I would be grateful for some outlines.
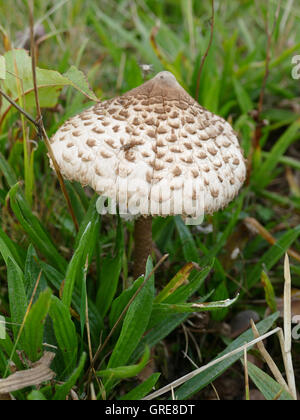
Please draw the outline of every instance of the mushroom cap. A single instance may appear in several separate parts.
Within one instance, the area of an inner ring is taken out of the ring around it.
[[[78,181],[84,186],[89,185],[99,194],[110,198],[119,205],[121,214],[159,215],[163,216],[180,214],[186,217],[199,217],[206,213],[212,213],[226,206],[236,196],[246,177],[245,161],[236,135],[229,123],[199,105],[179,84],[171,73],[163,71],[147,82],[119,97],[99,103],[64,123],[51,139],[52,149],[63,176],[68,179]]]

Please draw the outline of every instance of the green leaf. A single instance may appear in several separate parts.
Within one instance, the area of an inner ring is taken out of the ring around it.
[[[153,342],[151,337],[159,337],[163,338],[173,330],[171,328],[175,329],[188,315],[179,316],[173,313],[173,314],[166,316],[162,310],[161,312],[153,311],[148,325],[148,329],[152,328],[153,330],[148,333],[145,337],[145,340],[148,340],[147,336],[150,334],[149,338],[151,343]],[[170,295],[165,299],[164,303],[169,304],[178,304],[183,303],[193,295],[203,284],[206,278],[211,270],[211,267],[207,267],[200,272],[192,273],[188,284],[177,289],[174,293]]]
[[[42,392],[37,390],[33,390],[28,394],[27,399],[29,401],[47,401],[47,399]]]
[[[15,262],[22,269],[24,266],[24,262],[19,252],[18,246],[10,239],[0,227],[0,251],[5,262],[7,264],[9,258]]]
[[[261,281],[263,285],[265,292],[266,301],[272,313],[276,312],[277,310],[276,296],[275,293],[272,283],[267,274],[263,271],[261,275]]]
[[[196,292],[200,289],[211,270],[213,265],[213,261],[209,261],[208,266],[204,268],[200,271],[196,271],[192,272],[189,278],[188,284],[185,285],[176,290],[164,300],[165,303],[183,303],[192,296]]]
[[[24,282],[26,293],[28,300],[31,298],[32,294],[37,282],[37,279],[40,277],[39,283],[36,292],[36,297],[41,292],[47,288],[47,282],[44,275],[41,271],[41,268],[39,264],[39,260],[36,252],[31,243],[28,248],[24,272]]]
[[[77,367],[64,384],[56,386],[56,391],[53,400],[57,400],[61,401],[66,399],[67,396],[71,390],[75,385],[81,374],[84,368],[87,357],[86,353],[82,353],[79,363]]]
[[[164,319],[166,320],[167,318],[176,314],[190,313],[212,311],[220,311],[231,306],[238,300],[238,296],[232,300],[228,299],[223,301],[213,302],[204,302],[184,303],[178,304],[154,303],[152,312],[151,317],[148,328],[152,328]]]
[[[175,290],[179,288],[182,284],[186,283],[189,276],[194,267],[196,266],[191,262],[187,264],[177,273],[157,296],[155,299],[155,303],[160,303],[164,301],[167,297],[175,292]]]
[[[140,400],[153,390],[153,389],[157,382],[160,376],[160,373],[154,373],[147,379],[128,393],[120,398],[120,400]]]
[[[20,327],[23,322],[27,309],[28,303],[24,283],[24,277],[22,272],[18,265],[8,256],[7,267],[7,276],[9,299],[11,319],[11,322],[17,325],[13,325],[14,337],[17,338]],[[20,343],[22,343],[22,337],[21,335]]]
[[[180,400],[188,398],[195,394],[212,382],[223,373],[233,364],[243,356],[243,350],[241,352],[215,365],[191,379],[181,386],[179,388],[175,393],[176,398]],[[231,343],[223,352],[218,355],[216,359],[221,357],[237,349],[246,343],[254,339],[252,330],[248,330]],[[279,313],[275,313],[256,325],[261,335],[265,334],[272,326],[279,316]]]
[[[6,356],[5,358],[6,360],[4,371],[3,373],[8,370],[7,369],[7,365],[11,359],[16,366],[17,366],[18,370],[21,370],[23,367],[20,359],[18,355],[14,350],[14,345],[10,336],[7,332],[4,339],[0,339],[0,349],[2,349]]]
[[[94,93],[90,88],[89,84],[86,77],[82,71],[78,70],[75,66],[71,66],[69,70],[65,73],[63,75],[69,82],[70,85],[75,88],[90,99],[94,101],[98,101],[98,99]]]
[[[6,160],[2,154],[1,152],[0,154],[0,169],[4,176],[9,187],[13,187],[17,182],[17,178],[15,173],[8,161]]]
[[[76,89],[93,101],[97,101],[97,98],[89,87],[86,79],[82,72],[73,66],[63,75],[56,71],[36,68],[37,84],[39,94],[39,98],[41,107],[52,107],[56,105],[60,92],[64,86],[70,86]],[[18,85],[18,79],[22,81],[22,87],[23,91],[26,96],[26,105],[27,109],[33,107],[35,103],[33,89],[32,67],[31,60],[27,51],[22,49],[14,49],[9,51],[4,55],[6,67],[6,78],[3,82],[3,90],[17,102],[19,100]],[[0,125],[6,116],[8,111],[12,108],[11,104],[3,98],[2,105],[0,111],[1,116]]]
[[[154,275],[152,275],[140,291],[130,306],[126,314],[121,332],[113,351],[108,364],[108,368],[112,368],[125,365],[138,344],[146,329],[151,315],[154,296]],[[149,257],[147,264],[145,277],[147,277],[152,270],[152,263]]]
[[[114,19],[108,15],[102,12],[99,7],[94,4],[90,13],[90,20],[100,22],[106,26],[109,30],[118,35],[118,39],[122,40],[122,42],[126,42],[127,44],[132,46],[137,49],[145,62],[154,64],[158,68],[162,67],[161,66],[159,61],[151,48],[149,41],[149,34],[146,40],[140,41],[136,38],[131,30],[126,30]]]
[[[108,369],[96,372],[98,377],[99,376],[104,378],[123,379],[130,378],[136,376],[144,369],[148,362],[150,357],[150,351],[149,347],[146,347],[144,354],[141,360],[138,364],[134,365],[126,366],[121,366],[114,368],[108,368]]]
[[[76,237],[74,248],[78,248],[79,244],[86,229],[90,222],[92,225],[91,237],[89,244],[89,260],[92,259],[96,243],[99,239],[100,219],[99,214],[97,210],[96,204],[99,197],[96,193],[90,201],[88,208],[80,224],[80,228],[78,233]]]
[[[100,332],[103,328],[103,321],[98,311],[96,306],[92,300],[88,299],[89,320],[92,338],[98,341]],[[64,276],[52,267],[41,261],[40,264],[44,274],[49,282],[59,291],[64,280]],[[72,297],[72,305],[76,312],[80,314],[82,301],[81,290],[78,286],[75,286]]]
[[[75,184],[74,184],[69,181],[65,180],[65,184],[71,203],[71,205],[75,214],[77,220],[80,227],[81,228],[83,220],[84,220],[85,214],[86,213],[85,208],[82,202],[80,197],[77,192],[75,188]]]
[[[22,335],[22,347],[31,362],[35,362],[40,359],[43,354],[43,347],[44,325],[46,317],[49,311],[52,293],[52,292],[49,288],[43,292],[41,292],[38,299],[34,304],[30,310],[25,323]]]
[[[113,302],[111,306],[111,308],[109,316],[109,324],[111,329],[114,326],[122,312],[139,287],[140,287],[144,280],[144,276],[142,276],[135,280],[131,287],[123,291]]]
[[[166,337],[173,331],[183,322],[188,318],[189,314],[176,314],[178,315],[173,315],[166,318],[158,325],[153,328],[143,337],[138,346],[135,350],[130,360],[132,362],[136,361],[142,354],[145,345],[147,345],[151,348],[161,341]],[[152,324],[152,322],[150,319],[149,325]]]
[[[6,76],[6,66],[5,57],[2,55],[0,55],[0,80],[5,80]]]
[[[117,256],[113,257],[108,257],[104,260],[102,262],[100,274],[100,286],[98,290],[97,299],[97,306],[102,317],[104,317],[109,309],[117,289],[119,279],[122,266],[122,255],[118,254]]]
[[[243,114],[249,114],[247,113],[255,108],[253,103],[250,97],[245,89],[241,83],[234,76],[233,80],[233,84],[235,91],[236,97],[238,101],[240,107]]]
[[[277,382],[267,374],[260,369],[252,363],[248,362],[248,369],[249,375],[251,379],[267,400],[273,400],[279,396],[278,400],[294,400],[292,396]]]
[[[279,260],[286,252],[287,250],[292,244],[300,235],[300,225],[288,231],[264,254],[256,265],[250,269],[249,273],[247,277],[247,286],[250,290],[253,286],[260,281],[261,273],[263,269],[263,266],[265,266],[267,270],[270,270]]]
[[[238,297],[231,299],[227,299],[222,301],[210,302],[199,302],[180,304],[176,304],[154,303],[153,306],[153,315],[156,314],[167,316],[171,314],[185,313],[202,312],[213,311],[222,309],[227,308],[233,305],[237,301]]]
[[[184,223],[181,217],[177,216],[173,219],[175,219],[176,228],[177,228],[180,238],[185,259],[188,262],[199,262],[199,252],[197,248],[192,235],[189,229]]]
[[[53,322],[53,326],[58,346],[62,354],[65,364],[66,371],[64,372],[69,375],[74,369],[76,365],[77,359],[78,343],[75,326],[71,319],[69,308],[64,305],[57,297],[52,296],[50,309],[49,313],[51,318]]]
[[[212,258],[216,257],[225,245],[229,237],[234,230],[237,224],[243,207],[244,198],[248,190],[244,189],[240,194],[236,201],[235,206],[236,204],[236,209],[233,214],[229,206],[228,211],[231,211],[230,219],[227,224],[225,229],[220,236],[216,242],[216,244],[210,249],[205,251],[206,255],[202,258],[199,263],[201,266],[210,264]]]
[[[90,250],[89,246],[90,246],[92,227],[91,221],[87,226],[85,230],[82,235],[77,248],[74,253],[72,258],[68,266],[63,290],[62,301],[66,306],[66,307],[70,307],[72,301],[72,297],[74,288],[76,281],[79,282],[76,284],[82,284],[78,280],[80,278],[84,275],[85,265],[87,256]]]
[[[28,235],[31,240],[36,247],[43,255],[47,257],[52,264],[63,272],[66,270],[66,262],[62,256],[58,253],[57,248],[47,234],[38,219],[32,212],[25,199],[19,191],[19,184],[17,184],[9,191],[10,203],[11,207],[15,215],[19,221],[22,227]]]
[[[228,291],[226,285],[226,281],[222,281],[218,286],[212,296],[212,299],[217,300],[221,300],[228,299],[229,296]],[[212,314],[212,319],[217,322],[221,322],[226,316],[228,313],[228,309],[224,305],[224,309]]]
[[[124,236],[122,220],[120,216],[118,216],[118,224],[116,238],[116,244],[115,251],[113,256],[109,256],[102,261],[100,273],[100,286],[99,286],[96,300],[98,309],[103,318],[109,309],[116,293],[119,280],[121,272],[124,253]]]
[[[270,152],[268,156],[260,167],[255,172],[252,180],[255,184],[258,189],[263,189],[267,186],[271,179],[274,170],[278,164],[279,161],[289,147],[295,140],[299,138],[300,121],[299,119],[289,126],[289,127],[284,133],[277,141]]]

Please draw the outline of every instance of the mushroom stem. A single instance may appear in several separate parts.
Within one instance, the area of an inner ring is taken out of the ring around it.
[[[145,274],[145,270],[148,257],[152,252],[152,216],[144,217],[142,216],[137,219],[135,223],[134,234],[134,244],[135,242],[134,251],[134,263],[133,274],[135,279],[139,277],[140,275]]]

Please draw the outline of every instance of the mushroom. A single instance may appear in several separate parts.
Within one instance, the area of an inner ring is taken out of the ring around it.
[[[206,213],[210,214],[225,207],[237,194],[245,179],[246,173],[246,166],[237,136],[228,122],[199,105],[180,85],[170,72],[163,71],[147,82],[119,97],[99,103],[67,121],[51,139],[52,149],[63,176],[68,179],[92,187],[98,194],[111,199],[111,203],[118,205],[120,214],[136,216],[135,228],[134,277],[144,273],[146,261],[152,249],[152,216],[180,215],[186,218],[199,218]]]

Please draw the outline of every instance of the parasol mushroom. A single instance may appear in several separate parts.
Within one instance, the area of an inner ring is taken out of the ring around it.
[[[147,82],[119,97],[99,103],[67,121],[51,139],[52,148],[63,176],[68,179],[78,181],[84,186],[89,185],[100,195],[110,198],[111,211],[113,214],[113,206],[118,206],[121,214],[127,214],[136,216],[135,226],[134,277],[144,273],[146,261],[152,249],[152,216],[182,215],[187,218],[197,218],[225,207],[237,194],[245,179],[246,173],[245,161],[236,135],[229,123],[200,106],[180,85],[171,73],[163,71]]]

